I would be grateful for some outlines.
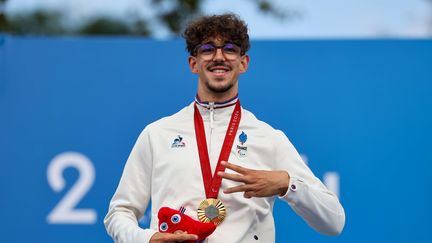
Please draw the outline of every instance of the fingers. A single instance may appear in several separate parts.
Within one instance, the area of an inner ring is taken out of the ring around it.
[[[250,185],[242,185],[238,186],[226,189],[223,192],[227,194],[239,192],[244,192],[243,196],[246,198],[250,199],[250,198],[259,196],[259,194],[252,189],[254,188]]]
[[[232,170],[241,174],[233,174],[222,172],[218,172],[218,175],[225,179],[228,179],[233,181],[246,183],[250,183],[250,179],[244,175],[251,171],[251,170],[225,161],[221,161],[221,163],[224,167]]]
[[[233,174],[222,172],[218,172],[218,176],[221,176],[222,178],[238,182],[249,183],[250,183],[250,179],[247,177],[243,175],[237,174]]]
[[[244,192],[243,196],[246,198],[260,197],[262,193],[258,191],[260,187],[257,187],[257,182],[260,177],[261,176],[256,173],[260,171],[253,170],[236,165],[225,161],[221,161],[221,163],[224,167],[232,170],[241,174],[234,174],[223,172],[218,172],[218,175],[225,179],[234,181],[244,183],[244,184],[229,188],[225,189],[223,192],[227,194],[240,192]]]
[[[225,190],[222,191],[227,194],[239,192],[246,192],[251,190],[252,189],[250,185],[241,185],[237,186],[225,189]]]
[[[241,174],[245,174],[250,171],[249,169],[233,164],[226,161],[221,161],[221,164],[225,167]]]
[[[198,236],[193,234],[187,234],[187,232],[167,233],[163,233],[157,232],[151,237],[150,241],[151,243],[172,242],[173,242],[194,241],[198,239]]]
[[[193,234],[181,233],[183,234],[171,234],[167,235],[168,241],[179,241],[179,242],[192,240],[197,240],[198,238],[198,236]]]
[[[253,191],[246,191],[243,196],[246,198],[251,199],[249,198],[255,197],[260,195],[257,194]]]

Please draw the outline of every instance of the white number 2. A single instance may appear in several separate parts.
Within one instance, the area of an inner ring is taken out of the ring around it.
[[[66,168],[71,167],[76,168],[79,172],[78,180],[47,216],[48,223],[53,224],[95,224],[97,219],[97,212],[93,209],[77,209],[75,207],[92,186],[95,178],[95,171],[92,162],[83,154],[75,152],[64,152],[53,158],[48,167],[47,174],[48,183],[55,192],[61,192],[65,187],[65,181],[63,177],[63,172]]]

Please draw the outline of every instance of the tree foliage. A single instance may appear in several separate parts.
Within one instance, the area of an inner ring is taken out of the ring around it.
[[[130,35],[151,36],[155,33],[150,28],[151,23],[148,19],[138,18],[128,21],[107,16],[97,17],[88,21],[84,25],[76,26],[65,25],[64,14],[59,11],[49,11],[40,9],[29,12],[11,15],[5,14],[3,6],[7,0],[0,0],[0,32],[6,32],[14,34],[23,35],[29,34],[32,35]],[[152,17],[165,28],[173,36],[178,36],[181,32],[188,21],[193,18],[202,14],[202,8],[205,0],[149,0],[157,15]],[[249,0],[259,9],[262,14],[267,14],[276,18],[296,18],[300,14],[296,11],[281,10],[270,0]]]

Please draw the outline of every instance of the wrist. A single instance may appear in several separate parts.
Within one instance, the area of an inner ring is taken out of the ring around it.
[[[284,171],[281,171],[281,177],[278,191],[278,195],[282,197],[283,196],[286,194],[288,189],[289,185],[290,176],[289,176],[288,172]]]

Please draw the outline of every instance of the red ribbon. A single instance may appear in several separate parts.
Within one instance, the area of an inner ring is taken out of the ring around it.
[[[217,198],[219,190],[221,185],[222,178],[216,174],[220,171],[225,171],[225,167],[221,166],[221,161],[228,161],[231,149],[240,123],[241,117],[240,101],[238,100],[236,104],[230,120],[218,161],[214,174],[212,177],[209,156],[207,146],[203,121],[200,113],[196,104],[195,103],[194,110],[194,121],[196,137],[198,149],[200,160],[201,170],[203,178],[204,186],[206,194],[206,198]]]

